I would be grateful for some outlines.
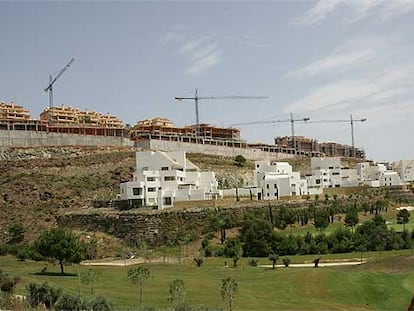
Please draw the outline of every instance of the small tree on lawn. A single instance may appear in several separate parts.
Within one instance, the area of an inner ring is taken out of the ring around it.
[[[95,269],[88,269],[87,272],[81,274],[81,282],[86,285],[89,285],[90,287],[91,295],[94,295],[94,285],[95,283],[99,278],[101,274],[100,271],[99,271]]]
[[[147,282],[151,277],[151,271],[146,267],[136,267],[128,270],[127,274],[132,283],[136,284],[138,286],[139,294],[139,305],[141,309],[142,307],[143,293],[143,290]]]
[[[397,216],[397,223],[399,224],[403,224],[403,231],[405,231],[405,224],[409,222],[410,214],[407,209],[402,209],[398,211]]]
[[[228,278],[222,280],[221,293],[223,299],[228,306],[229,307],[229,311],[233,311],[235,297],[238,290],[238,285],[235,279],[233,278],[228,277]]]
[[[168,285],[170,286],[169,291],[170,297],[169,295],[168,300],[171,304],[173,308],[172,309],[177,311],[182,310],[185,305],[185,294],[184,281],[180,279],[176,279]]]
[[[272,263],[272,269],[274,270],[276,266],[276,264],[279,258],[279,255],[273,252],[271,254],[270,252],[268,259],[269,257],[269,259]]]
[[[65,274],[64,273],[64,263],[79,263],[83,259],[84,253],[84,249],[78,237],[77,237],[70,231],[60,228],[53,228],[48,231],[44,232],[35,243],[35,250],[41,255],[45,257],[50,258],[56,259],[59,263],[61,270],[61,275]]]
[[[236,267],[237,265],[238,260],[242,257],[243,253],[242,245],[241,244],[238,238],[232,238],[228,239],[225,245],[224,250],[223,252],[226,257],[232,258],[233,262],[233,266]]]

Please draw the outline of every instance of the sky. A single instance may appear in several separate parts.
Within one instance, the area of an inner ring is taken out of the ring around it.
[[[39,2],[0,1],[0,100],[26,106],[35,119],[49,105],[45,91],[50,75],[54,76],[74,57],[75,61],[54,84],[54,104],[114,114],[128,124],[134,125],[137,121],[160,116],[170,118],[178,127],[195,123],[194,101],[175,101],[174,96],[192,97],[197,88],[200,96],[211,97],[234,96],[265,96],[265,99],[215,99],[199,101],[200,121],[222,127],[249,122],[270,122],[251,125],[239,125],[243,139],[252,142],[274,143],[274,137],[291,135],[290,123],[286,122],[292,113],[294,119],[310,118],[309,122],[295,122],[295,134],[316,139],[320,142],[331,141],[351,145],[350,117],[367,122],[354,122],[355,145],[364,149],[369,159],[391,161],[414,158],[414,60],[414,0],[327,0],[323,1],[147,1],[96,1],[88,2],[58,1]],[[323,120],[340,122],[314,122]]]

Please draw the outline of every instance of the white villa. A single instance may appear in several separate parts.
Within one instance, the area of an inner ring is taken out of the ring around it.
[[[175,201],[204,200],[212,199],[218,197],[219,193],[217,189],[218,185],[214,172],[201,172],[199,168],[187,159],[184,151],[167,152],[155,151],[136,152],[136,169],[133,175],[133,181],[120,183],[120,199],[128,202],[128,205],[132,207],[155,206],[161,209],[172,207]]]
[[[341,164],[340,157],[330,157],[320,158],[315,157],[311,159],[311,175],[307,177],[308,187],[313,189],[322,188],[354,187],[359,185],[357,170],[355,169],[344,168]]]
[[[300,179],[300,172],[293,172],[290,164],[286,162],[276,162],[271,164],[269,161],[255,161],[255,185],[257,189],[258,200],[272,200],[277,199],[282,196],[301,195],[308,194],[307,183],[306,179]]]

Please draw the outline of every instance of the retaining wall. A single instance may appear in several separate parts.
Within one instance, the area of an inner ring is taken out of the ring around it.
[[[111,136],[102,136],[82,135],[76,134],[54,133],[29,131],[9,130],[0,130],[0,149],[4,150],[13,147],[29,147],[52,146],[133,146],[133,142],[127,138]]]
[[[136,147],[146,150],[151,150],[174,151],[181,150],[190,153],[201,153],[213,155],[226,156],[234,156],[241,155],[250,160],[270,160],[290,158],[294,157],[293,155],[273,152],[268,152],[253,148],[242,148],[223,146],[219,146],[207,144],[197,144],[184,142],[159,140],[149,139],[151,140],[140,141],[135,143]]]
[[[220,218],[231,216],[234,219],[239,222],[243,219],[244,214],[255,210],[263,213],[269,211],[269,206],[279,206],[283,204],[290,206],[300,207],[307,203],[303,202],[277,202],[251,201],[247,203],[241,202],[229,207],[205,207],[182,209],[173,208],[166,210],[142,210],[138,209],[126,211],[120,211],[104,208],[83,210],[61,213],[57,219],[59,224],[73,229],[91,231],[99,231],[104,232],[133,243],[137,241],[144,241],[150,245],[155,246],[163,244],[176,243],[178,239],[184,235],[188,235],[197,237],[209,231],[210,222],[210,218],[213,213],[217,213]]]

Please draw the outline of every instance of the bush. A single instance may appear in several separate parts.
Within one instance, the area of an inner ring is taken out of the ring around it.
[[[48,310],[56,303],[59,298],[61,294],[61,289],[56,289],[49,286],[47,282],[42,283],[44,284],[39,285],[35,283],[31,283],[26,287],[28,302],[31,307],[34,308],[41,304],[45,305]]]
[[[79,296],[73,296],[66,294],[61,295],[54,306],[55,311],[56,310],[62,310],[81,311],[86,310],[90,309],[90,308],[87,303],[82,300]]]
[[[257,267],[258,265],[258,260],[254,258],[250,259],[248,263],[249,263],[249,265],[253,267]]]
[[[291,260],[290,258],[286,257],[287,258],[283,258],[282,261],[285,267],[289,267]]]
[[[90,304],[89,308],[94,311],[109,311],[113,310],[113,306],[111,302],[107,301],[104,297],[100,296],[99,296],[90,302]]]

